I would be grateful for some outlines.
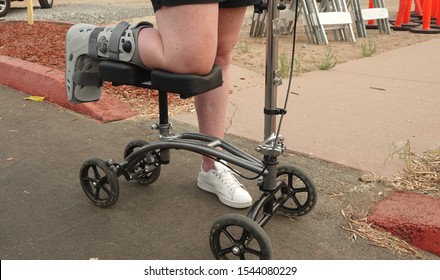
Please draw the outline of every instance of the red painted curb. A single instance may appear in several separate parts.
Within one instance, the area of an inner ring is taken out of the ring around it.
[[[400,237],[411,244],[424,250],[440,256],[440,198],[435,198],[425,195],[415,193],[403,192],[395,192],[383,200],[377,203],[372,209],[372,213],[368,218],[369,221],[395,235]]]
[[[31,95],[42,96],[48,101],[52,103],[82,114],[86,115],[103,122],[110,122],[125,119],[136,115],[128,105],[119,100],[104,93],[99,101],[92,103],[75,104],[71,103],[67,100],[64,77],[64,72],[19,59],[0,55],[0,84],[10,87]]]

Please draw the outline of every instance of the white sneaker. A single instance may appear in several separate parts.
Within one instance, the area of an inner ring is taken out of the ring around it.
[[[198,187],[206,191],[216,194],[221,202],[226,205],[235,208],[246,208],[252,205],[252,198],[249,193],[245,190],[244,186],[236,179],[229,169],[221,164],[222,163],[214,162],[215,170],[210,170],[206,172],[203,169],[203,163],[199,174],[197,183]]]

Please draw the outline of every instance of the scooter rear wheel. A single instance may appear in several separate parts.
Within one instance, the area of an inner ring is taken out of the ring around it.
[[[140,162],[131,170],[129,172],[131,175],[136,174],[136,179],[139,184],[144,185],[148,185],[153,183],[159,178],[161,170],[161,166],[159,163],[159,155],[154,151],[152,152],[148,152]],[[129,143],[126,147],[124,151],[124,160],[131,154],[141,147],[148,145],[148,142],[141,140],[134,140]]]

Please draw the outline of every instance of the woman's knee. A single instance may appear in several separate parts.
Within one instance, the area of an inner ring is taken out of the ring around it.
[[[206,75],[211,71],[216,59],[214,51],[212,54],[208,54],[201,50],[198,52],[192,52],[192,54],[185,53],[181,55],[176,63],[181,64],[175,66],[180,68],[178,72],[186,73],[190,73],[198,75]]]
[[[219,66],[224,67],[225,67],[231,64],[232,62],[232,51],[231,51],[227,53],[217,53],[214,63]]]
[[[145,29],[140,32],[138,43],[141,47],[139,51],[142,62],[148,67],[152,69],[160,69],[176,73],[190,73],[199,75],[203,75],[209,73],[215,60],[216,52],[216,42],[202,44],[204,43],[192,43],[188,42],[188,38],[180,41],[172,41],[163,37],[157,29]]]

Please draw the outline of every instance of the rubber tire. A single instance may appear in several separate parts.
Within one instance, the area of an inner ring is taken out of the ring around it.
[[[305,203],[298,206],[298,208],[294,208],[285,206],[284,205],[280,207],[280,213],[290,217],[306,215],[305,214],[309,213],[313,209],[316,204],[318,196],[317,193],[317,189],[314,183],[310,177],[304,172],[300,169],[296,167],[290,166],[283,166],[278,168],[277,173],[277,177],[288,174],[289,178],[293,176],[301,180],[307,190],[308,196]],[[289,192],[296,190],[293,186],[289,186],[289,182],[285,182],[287,186]]]
[[[100,159],[96,158],[91,158],[83,163],[80,169],[80,180],[81,186],[87,197],[97,206],[103,208],[107,208],[113,205],[117,201],[119,194],[119,184],[117,176],[114,171],[109,168],[106,162]],[[100,190],[104,187],[107,191],[108,198],[101,198],[99,194]],[[94,171],[95,178],[89,177],[89,171],[91,167]],[[93,192],[97,188],[93,186],[93,182],[100,185],[99,191]],[[110,188],[106,188],[108,184]],[[99,197],[96,197],[97,193]]]
[[[11,1],[9,0],[5,0],[4,3],[4,7],[1,11],[0,9],[0,17],[3,17],[7,15],[10,9],[11,3]]]
[[[161,170],[161,166],[159,164],[153,171],[147,174],[146,175],[136,179],[139,184],[145,186],[153,183],[159,178]],[[133,141],[132,141],[128,144],[127,145],[124,151],[124,159],[125,159],[133,152],[135,148],[139,148],[149,144],[147,142],[143,140],[135,140]]]
[[[220,254],[224,249],[220,243],[220,239],[222,234],[231,226],[236,226],[241,228],[247,231],[246,237],[253,237],[257,242],[260,248],[261,256],[258,257],[263,260],[267,260],[272,259],[273,251],[271,243],[269,238],[265,232],[256,222],[249,218],[245,216],[238,214],[231,213],[219,217],[215,222],[211,229],[209,238],[211,250],[213,254],[216,259],[229,259],[227,256],[228,253]],[[246,246],[243,241],[239,240],[234,240],[238,242],[241,241],[240,245]],[[240,259],[245,259],[245,253],[240,255]],[[234,255],[231,248],[230,254]],[[240,233],[243,234],[243,231]]]
[[[45,9],[52,8],[54,0],[39,0],[39,3],[42,9]]]

